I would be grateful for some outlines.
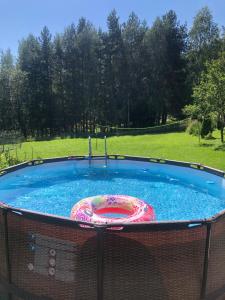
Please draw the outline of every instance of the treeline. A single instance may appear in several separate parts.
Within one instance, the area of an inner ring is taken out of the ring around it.
[[[24,136],[48,136],[67,134],[78,135],[82,133],[95,132],[97,124],[104,125],[131,127],[141,127],[165,124],[169,116],[182,120],[182,110],[184,106],[192,102],[192,89],[198,83],[201,73],[205,67],[205,63],[217,57],[224,47],[224,36],[214,22],[210,12],[206,6],[195,17],[192,28],[188,31],[187,26],[180,23],[174,11],[170,11],[163,16],[157,18],[151,27],[132,13],[124,24],[120,24],[118,14],[113,10],[109,15],[107,21],[108,31],[97,30],[87,19],[81,18],[77,25],[72,24],[65,29],[63,33],[57,34],[53,37],[46,26],[38,37],[31,34],[19,43],[18,56],[14,60],[9,50],[1,54],[0,69],[0,130],[20,130]]]

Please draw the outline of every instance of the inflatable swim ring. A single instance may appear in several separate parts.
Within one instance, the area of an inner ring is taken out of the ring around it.
[[[78,221],[81,221],[91,223],[105,224],[138,222],[142,222],[151,221],[155,220],[155,215],[153,207],[141,200],[130,196],[122,195],[100,195],[97,196],[86,198],[80,201],[74,205],[71,211],[71,219]],[[124,217],[107,217],[103,214],[121,214],[126,216]]]

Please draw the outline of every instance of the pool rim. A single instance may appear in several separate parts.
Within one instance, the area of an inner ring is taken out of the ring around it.
[[[10,211],[18,215],[21,215],[26,218],[31,219],[42,220],[43,222],[61,225],[63,226],[82,227],[79,225],[87,225],[91,228],[85,228],[87,229],[116,227],[119,225],[123,227],[122,231],[146,230],[162,230],[162,229],[166,230],[178,228],[189,228],[193,226],[199,226],[213,222],[215,222],[221,217],[225,215],[225,209],[208,218],[201,219],[181,220],[176,220],[156,221],[137,223],[120,223],[120,222],[112,224],[96,224],[72,220],[68,217],[64,217],[56,215],[37,212],[37,211],[28,210],[14,207],[4,203],[5,202],[0,202],[0,208],[4,210]],[[180,167],[185,167],[209,173],[225,179],[225,172],[205,165],[193,162],[188,162],[158,158],[135,156],[116,154],[111,154],[106,156],[100,155],[87,156],[83,155],[84,156],[79,155],[40,159],[36,159],[28,161],[12,166],[0,170],[0,178],[5,175],[30,166],[37,166],[42,164],[75,160],[85,160],[89,161],[94,160],[121,160],[136,161],[172,165]]]

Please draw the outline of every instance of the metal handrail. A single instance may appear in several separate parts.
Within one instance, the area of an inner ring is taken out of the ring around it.
[[[107,154],[107,138],[108,137],[104,136],[104,148],[105,156],[106,160],[108,155]]]
[[[88,152],[89,154],[88,155],[90,160],[92,156],[92,143],[91,138],[89,135],[88,142],[88,147],[89,147]]]
[[[88,155],[89,159],[91,159],[93,155],[92,152],[92,140],[90,135],[88,138]],[[108,137],[104,136],[104,156],[106,160],[108,158],[107,149],[107,138]]]

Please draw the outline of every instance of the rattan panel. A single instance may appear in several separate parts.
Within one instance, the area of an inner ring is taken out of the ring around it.
[[[97,270],[96,249],[96,232],[78,228],[71,228],[27,219],[13,213],[8,213],[9,244],[12,279],[13,284],[22,289],[37,296],[47,297],[56,300],[70,300],[96,299],[96,274]]]
[[[8,296],[6,292],[3,288],[4,287],[0,286],[0,300],[7,300],[10,298],[7,298]]]
[[[0,277],[7,281],[8,281],[8,275],[6,261],[6,253],[7,249],[5,247],[5,236],[6,238],[5,232],[5,228],[3,210],[4,209],[0,208]],[[3,287],[3,286],[0,282],[0,300],[5,300],[9,299],[8,296],[8,294]]]
[[[0,208],[0,279],[1,277],[4,281],[8,282],[8,274],[6,260],[7,262],[7,255],[6,242],[5,244],[6,239],[5,224],[4,209]],[[10,296],[9,295],[5,289],[3,283],[0,282],[0,300],[8,300]]]
[[[4,222],[3,209],[0,209],[0,276],[4,278],[6,278],[7,274],[6,267],[6,257],[5,240],[5,235]]]
[[[223,216],[217,222],[213,223],[212,222],[211,241],[210,246],[208,271],[207,292],[208,298],[213,300],[220,299],[225,299],[225,216]]]
[[[21,298],[14,295],[12,298],[12,300],[24,300],[24,298]],[[32,298],[28,300],[34,300]],[[11,299],[10,298],[10,300],[11,300]]]
[[[196,228],[179,230],[147,232],[121,233],[105,232],[104,243],[104,300],[138,300],[147,300],[151,299],[160,300],[196,300],[200,298],[204,258],[206,231],[206,226]]]

